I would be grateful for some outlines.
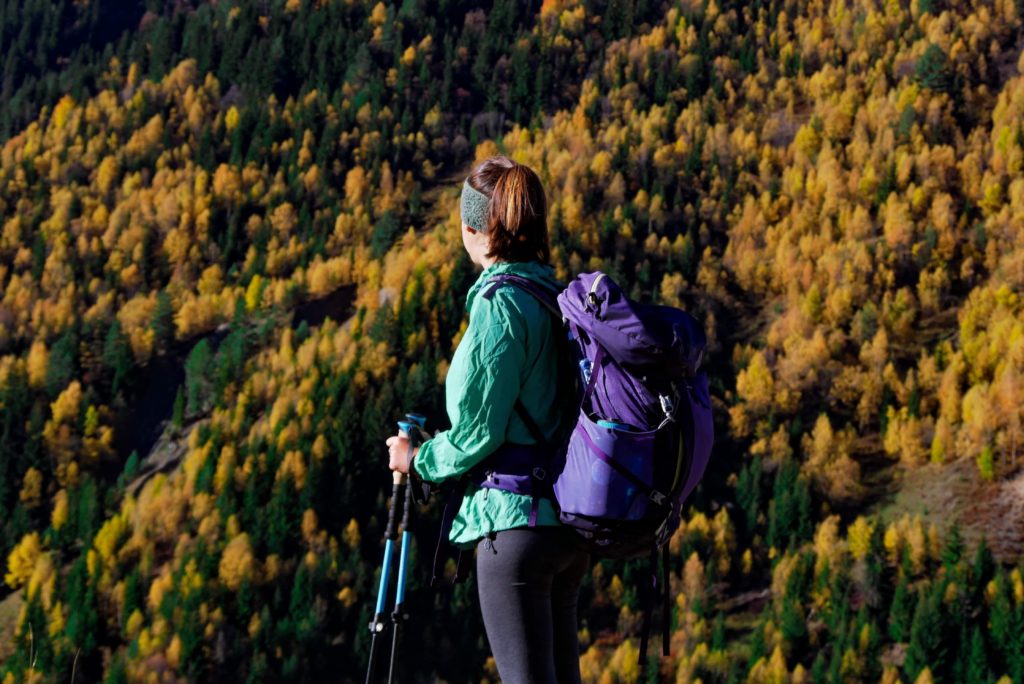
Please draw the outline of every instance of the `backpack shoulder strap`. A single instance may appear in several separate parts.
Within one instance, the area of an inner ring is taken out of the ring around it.
[[[557,305],[557,294],[549,288],[543,286],[528,278],[508,272],[491,277],[488,281],[489,286],[482,295],[486,299],[491,299],[495,291],[505,284],[511,284],[529,293],[561,321],[563,317],[561,312]],[[549,446],[548,441],[536,422],[529,413],[519,398],[516,398],[515,408],[518,414],[537,443],[543,446]]]
[[[491,299],[495,291],[506,283],[514,285],[534,296],[539,302],[561,321],[563,317],[557,303],[557,294],[550,289],[538,284],[529,278],[509,273],[505,273],[494,276],[488,280],[490,287],[481,295],[486,299]]]
[[[549,469],[551,456],[544,459],[539,471],[534,468],[535,479],[528,522],[529,527],[535,527],[539,512],[539,499],[542,487],[547,492],[550,488],[550,482],[547,478],[547,470]],[[537,424],[529,414],[521,400],[517,397],[515,405],[515,409],[537,443],[547,452],[550,445]]]
[[[550,288],[543,286],[528,278],[513,273],[502,273],[492,277],[487,281],[489,286],[481,295],[486,299],[491,299],[495,291],[506,284],[511,284],[529,293],[541,303],[549,312],[553,314],[559,323],[563,323],[565,319],[557,303],[558,293]],[[518,414],[537,443],[546,447],[551,445],[521,401],[517,398],[515,408]]]
[[[515,409],[536,442],[540,445],[545,447],[549,446],[548,441],[519,398],[517,397],[515,405]]]

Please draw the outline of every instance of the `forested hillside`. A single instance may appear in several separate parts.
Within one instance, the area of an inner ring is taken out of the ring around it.
[[[444,428],[443,378],[464,325],[465,292],[475,277],[459,236],[459,186],[475,161],[500,151],[538,171],[547,191],[554,262],[560,278],[600,269],[626,285],[634,299],[683,306],[706,325],[717,430],[711,465],[671,543],[672,656],[650,652],[649,681],[1024,681],[1024,300],[1024,2],[935,0],[514,2],[286,0],[234,3],[7,2],[0,9],[0,51],[5,55],[0,112],[0,533],[0,678],[21,681],[355,681],[363,678],[390,483],[384,441],[404,412],[416,409]],[[419,508],[402,681],[495,681],[473,584],[426,587],[440,506]],[[645,561],[595,563],[582,591],[582,670],[586,682],[636,682]]]

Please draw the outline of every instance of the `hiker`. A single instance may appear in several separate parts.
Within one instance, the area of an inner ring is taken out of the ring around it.
[[[479,472],[499,449],[521,451],[530,459],[533,450],[556,435],[566,419],[557,402],[558,357],[555,318],[533,296],[516,287],[489,288],[487,279],[502,273],[519,275],[554,291],[562,289],[550,264],[546,195],[535,171],[500,154],[481,161],[464,181],[460,203],[462,240],[470,259],[484,269],[467,294],[468,326],[453,356],[445,384],[450,429],[439,432],[415,449],[410,464],[407,438],[400,434],[389,438],[390,468],[430,483],[440,483]],[[574,533],[561,525],[550,495],[529,495],[469,483],[451,523],[449,540],[460,549],[476,549],[476,571],[483,622],[500,677],[508,684],[580,682],[577,607],[579,584],[589,565],[589,554],[578,546]]]

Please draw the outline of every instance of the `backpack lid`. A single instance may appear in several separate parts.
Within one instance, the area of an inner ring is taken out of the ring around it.
[[[579,274],[558,297],[559,306],[564,316],[596,340],[616,362],[627,368],[648,372],[663,372],[675,375],[691,375],[697,372],[703,359],[706,337],[702,328],[693,316],[676,307],[643,304],[631,301],[618,284],[602,272]]]

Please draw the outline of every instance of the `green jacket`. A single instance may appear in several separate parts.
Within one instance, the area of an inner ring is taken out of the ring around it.
[[[467,293],[468,326],[455,351],[445,380],[446,408],[452,428],[439,432],[421,445],[412,467],[423,480],[435,483],[461,476],[507,441],[522,444],[536,443],[513,407],[517,396],[548,439],[557,431],[559,419],[554,406],[557,353],[550,312],[529,293],[508,283],[497,289],[489,300],[479,295],[490,277],[500,273],[514,273],[562,290],[551,267],[537,262],[499,262],[485,269]],[[469,548],[488,533],[527,525],[531,506],[531,497],[495,489],[481,489],[470,483],[451,528],[450,541],[461,548]],[[544,498],[539,501],[537,525],[559,525],[551,500]]]

